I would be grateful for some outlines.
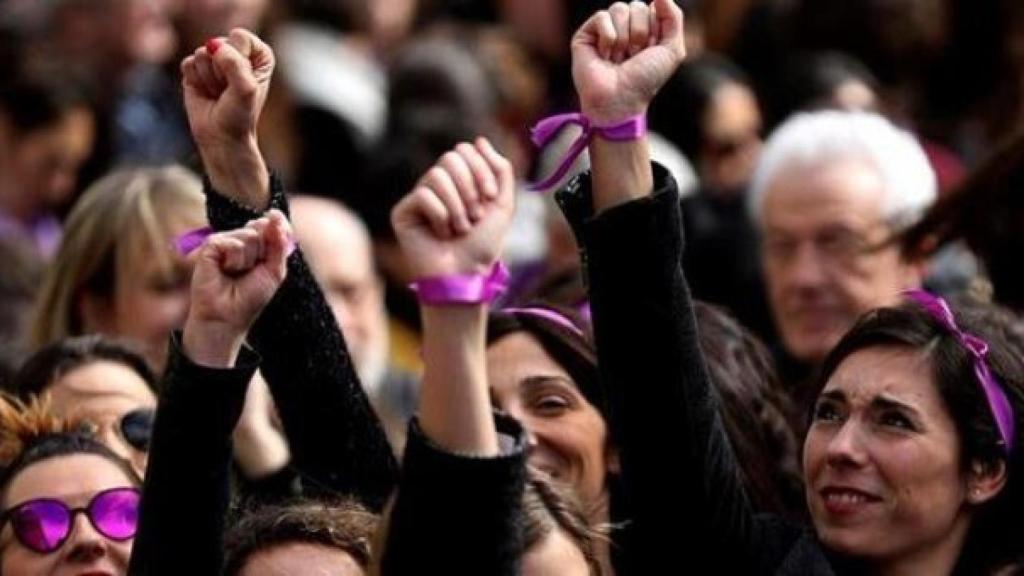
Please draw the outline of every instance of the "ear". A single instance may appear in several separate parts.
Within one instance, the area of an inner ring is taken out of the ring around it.
[[[81,294],[76,303],[78,317],[81,319],[81,328],[84,333],[114,333],[114,310],[110,299],[89,293]]]
[[[613,475],[619,475],[621,472],[621,464],[618,451],[615,447],[608,445],[605,451],[606,472]]]
[[[938,249],[936,236],[930,235],[922,240],[919,246],[914,247],[911,252],[905,251],[901,252],[901,259],[905,269],[905,277],[904,282],[907,288],[917,288],[921,286],[924,279],[928,274],[931,262],[931,256]]]
[[[1006,467],[1005,461],[999,460],[994,463],[983,463],[979,461],[972,462],[967,481],[967,502],[973,505],[981,505],[996,497],[1005,485],[1007,480]]]

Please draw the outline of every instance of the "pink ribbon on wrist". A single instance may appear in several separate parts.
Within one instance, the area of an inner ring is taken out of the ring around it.
[[[502,262],[496,262],[488,274],[469,274],[427,278],[419,280],[410,284],[409,288],[416,293],[419,301],[424,304],[431,305],[468,304],[491,303],[506,290],[509,277],[509,271]]]
[[[642,114],[635,115],[622,121],[607,125],[595,125],[588,117],[581,113],[566,113],[547,117],[536,124],[531,130],[531,139],[537,147],[543,149],[552,141],[559,132],[567,126],[573,124],[580,126],[583,132],[572,144],[561,160],[555,172],[543,180],[530,185],[532,191],[541,191],[550,188],[563,178],[575,161],[596,135],[611,141],[627,141],[639,139],[647,133],[646,115]]]

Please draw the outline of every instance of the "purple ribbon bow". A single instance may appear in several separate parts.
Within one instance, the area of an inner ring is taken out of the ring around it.
[[[913,290],[905,293],[909,298],[923,307],[926,311],[943,325],[973,357],[974,371],[985,395],[1007,453],[1013,450],[1015,435],[1015,425],[1013,409],[1004,391],[992,374],[987,362],[988,344],[977,336],[963,332],[957,326],[952,312],[945,300],[922,290]]]
[[[625,141],[638,139],[647,132],[646,118],[643,114],[637,115],[620,122],[605,126],[594,126],[591,120],[581,113],[566,113],[548,117],[537,123],[531,130],[531,139],[538,148],[545,148],[563,128],[573,124],[580,126],[583,132],[572,144],[560,162],[555,172],[546,178],[529,186],[532,191],[540,191],[550,188],[565,176],[575,160],[584,150],[595,135],[614,141]]]

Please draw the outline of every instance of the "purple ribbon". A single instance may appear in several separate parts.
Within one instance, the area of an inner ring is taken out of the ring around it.
[[[561,314],[553,310],[539,307],[525,307],[523,308],[513,307],[502,309],[502,312],[516,314],[529,315],[545,319],[568,329],[581,337],[585,337],[584,332],[568,318]]]
[[[945,300],[922,290],[905,291],[906,296],[923,307],[926,311],[943,325],[973,357],[974,372],[985,395],[1007,453],[1013,450],[1015,435],[1015,425],[1013,409],[1004,391],[992,374],[986,360],[989,345],[984,340],[974,335],[963,332],[957,326],[952,312]]]
[[[419,280],[409,285],[410,289],[416,293],[420,302],[429,305],[465,304],[490,303],[506,290],[509,277],[509,272],[503,263],[497,261],[488,275],[470,274],[428,278]]]
[[[215,233],[214,229],[208,226],[191,230],[176,237],[173,241],[174,246],[181,256],[187,256],[192,252],[199,248],[208,237]]]
[[[566,113],[548,117],[537,123],[531,130],[531,139],[538,148],[544,149],[563,128],[573,124],[580,126],[583,132],[572,144],[560,162],[554,173],[541,181],[530,185],[530,190],[539,191],[550,188],[563,178],[577,158],[589,144],[595,135],[613,141],[626,141],[639,139],[645,135],[647,130],[646,117],[642,113],[620,122],[605,126],[596,126],[582,113]]]

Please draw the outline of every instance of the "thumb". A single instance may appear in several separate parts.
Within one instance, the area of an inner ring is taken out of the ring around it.
[[[283,214],[275,209],[268,212],[269,224],[265,229],[263,241],[265,245],[265,265],[277,281],[283,281],[287,273],[287,259],[295,248],[291,226]]]

